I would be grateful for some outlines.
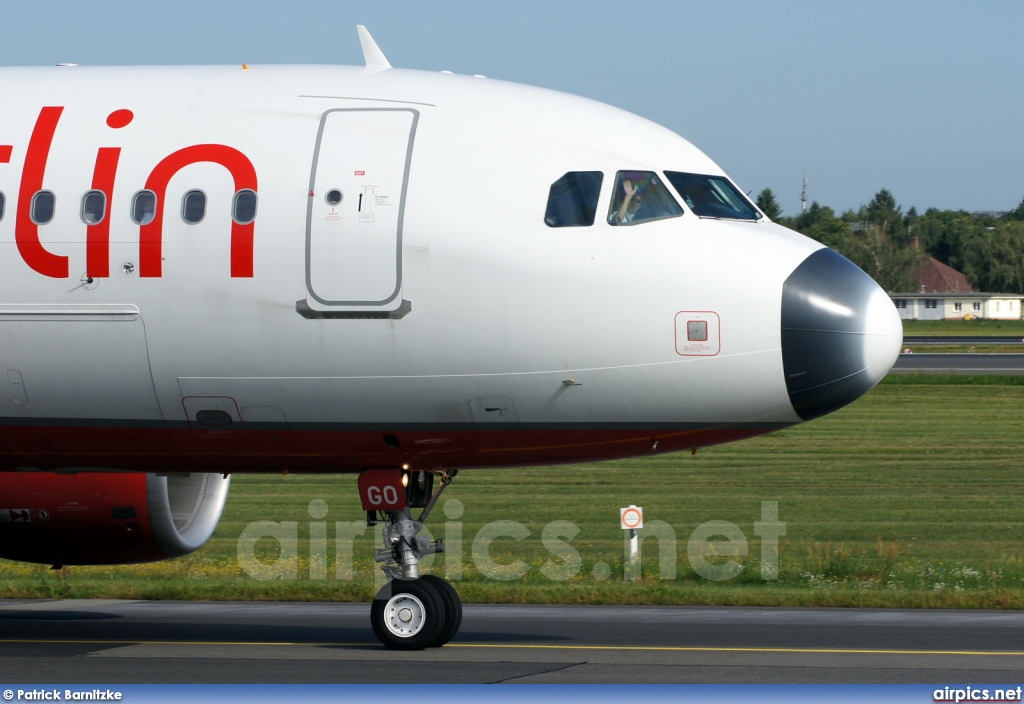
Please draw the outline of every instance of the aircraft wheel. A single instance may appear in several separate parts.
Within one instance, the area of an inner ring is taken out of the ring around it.
[[[383,586],[375,597],[371,609],[371,625],[376,636],[387,647],[396,650],[419,650],[434,644],[442,627],[448,623],[445,602],[434,585],[421,579],[412,580],[396,579]]]
[[[435,588],[444,603],[446,619],[441,626],[435,639],[428,647],[439,647],[450,641],[458,632],[462,619],[462,605],[460,597],[454,587],[444,579],[433,575],[423,575],[419,580],[428,583]]]

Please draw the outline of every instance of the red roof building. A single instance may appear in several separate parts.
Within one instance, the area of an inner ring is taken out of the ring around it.
[[[927,262],[913,273],[916,288],[914,292],[927,293],[969,293],[973,290],[966,276],[960,272],[940,262],[934,258],[930,258]]]
[[[927,261],[913,272],[915,288],[912,292],[889,294],[902,319],[929,320],[986,318],[999,319],[1020,319],[1024,310],[1024,298],[1018,294],[980,293],[974,291],[965,275],[929,256]],[[914,236],[911,241],[913,247],[920,246]]]

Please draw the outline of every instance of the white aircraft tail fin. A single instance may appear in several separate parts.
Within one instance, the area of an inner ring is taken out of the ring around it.
[[[392,68],[390,64],[364,25],[357,25],[357,30],[363,53],[366,66],[380,68]]]

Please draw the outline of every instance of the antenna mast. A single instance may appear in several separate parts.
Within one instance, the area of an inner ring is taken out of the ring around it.
[[[806,169],[804,169],[803,174],[802,188],[801,195],[801,212],[805,213],[807,209],[807,189],[808,183],[806,175]]]

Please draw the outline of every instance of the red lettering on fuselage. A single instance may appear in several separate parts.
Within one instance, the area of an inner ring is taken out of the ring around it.
[[[103,192],[106,196],[106,216],[98,223],[88,226],[87,231],[86,256],[86,268],[88,277],[108,277],[110,266],[110,227],[114,185],[121,148],[99,148],[97,155],[91,188]]]
[[[157,194],[157,205],[154,220],[139,227],[140,254],[139,275],[146,278],[162,277],[162,256],[163,220],[166,190],[172,177],[189,165],[207,162],[224,166],[233,177],[235,192],[247,189],[258,191],[256,171],[249,159],[237,149],[220,144],[200,144],[181,149],[161,160],[149,175],[145,187]],[[30,138],[18,193],[15,227],[15,239],[22,258],[35,272],[54,278],[69,278],[69,258],[47,251],[40,241],[39,226],[32,220],[33,197],[42,189],[51,147],[64,107],[43,107],[39,113]],[[105,215],[101,221],[87,226],[86,245],[86,270],[89,277],[110,277],[110,224],[113,217],[114,188],[121,151],[121,147],[100,147],[96,156],[91,189],[103,192],[106,197]],[[252,277],[254,269],[254,223],[240,224],[231,220],[230,275],[234,277]],[[128,109],[119,109],[109,114],[105,123],[112,129],[121,129],[133,122],[134,114]],[[0,145],[0,164],[10,163],[13,145]]]
[[[54,134],[64,107],[43,107],[38,117],[29,142],[20,184],[15,229],[15,237],[19,252],[26,263],[38,273],[55,278],[67,278],[69,274],[68,257],[56,255],[46,250],[40,242],[38,227],[32,220],[31,211],[33,196],[42,189],[46,166]]]
[[[134,119],[134,115],[132,111],[125,109],[121,109],[113,112],[109,115],[106,121],[109,127],[115,129],[119,129],[128,125]]]
[[[98,149],[91,188],[103,192],[106,197],[106,216],[98,223],[88,226],[87,232],[86,259],[87,276],[97,278],[108,277],[110,266],[110,226],[113,203],[113,194],[117,168],[121,150],[115,147],[105,147]],[[120,129],[131,123],[134,117],[133,112],[124,109],[112,112],[107,119],[107,125],[113,129]]]
[[[183,148],[163,159],[149,176],[145,188],[157,194],[157,205],[154,219],[150,223],[140,226],[140,252],[139,277],[162,277],[162,246],[163,218],[166,188],[172,177],[185,167],[196,163],[211,162],[225,167],[233,177],[235,192],[245,189],[257,190],[257,178],[255,170],[248,158],[238,150],[223,145],[205,144]],[[254,265],[253,247],[254,233],[254,223],[244,225],[231,221],[231,277],[252,277]]]

